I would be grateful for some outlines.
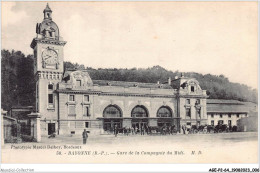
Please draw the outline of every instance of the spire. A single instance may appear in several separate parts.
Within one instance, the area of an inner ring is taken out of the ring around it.
[[[52,11],[50,7],[49,6],[48,2],[46,6],[46,7],[43,12],[44,14],[44,20],[47,19],[52,20],[52,16],[50,15],[52,15]]]
[[[48,2],[46,6],[46,7],[43,12],[52,12],[52,10],[50,8]]]

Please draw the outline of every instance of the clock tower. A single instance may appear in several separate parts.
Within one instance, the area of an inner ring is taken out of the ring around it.
[[[36,23],[36,37],[32,40],[31,47],[34,53],[34,71],[36,79],[36,111],[42,115],[42,120],[46,124],[41,127],[48,131],[55,131],[57,127],[58,111],[57,109],[58,105],[57,95],[55,92],[58,83],[61,81],[63,72],[63,61],[64,59],[63,48],[66,43],[60,35],[59,29],[57,25],[52,18],[52,11],[48,4],[47,5],[43,12],[44,16],[42,23]]]

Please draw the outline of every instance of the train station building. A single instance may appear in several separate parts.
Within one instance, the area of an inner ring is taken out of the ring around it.
[[[34,53],[34,68],[36,83],[36,110],[41,116],[41,131],[43,135],[48,135],[53,133],[62,134],[81,134],[83,129],[87,129],[92,134],[99,134],[106,133],[116,126],[129,128],[134,127],[139,128],[144,125],[153,126],[167,126],[174,125],[179,132],[181,125],[204,125],[213,122],[207,118],[214,112],[207,113],[207,95],[205,90],[202,90],[197,80],[193,78],[189,78],[182,75],[173,79],[169,78],[169,80],[162,83],[147,83],[97,80],[93,80],[86,70],[71,70],[63,68],[64,58],[63,50],[66,43],[61,36],[58,25],[52,20],[52,9],[47,5],[43,12],[43,21],[36,24],[36,37],[32,39],[31,47]]]
[[[43,21],[36,24],[36,30],[37,36],[32,40],[31,47],[34,52],[36,84],[36,110],[41,116],[41,129],[43,133],[47,135],[55,132],[59,134],[72,134],[81,133],[83,129],[87,128],[92,133],[104,133],[112,128],[116,125],[120,127],[139,127],[143,125],[155,126],[170,125],[174,125],[179,129],[182,124],[193,124],[195,125],[207,123],[206,101],[207,96],[206,91],[201,89],[197,80],[193,78],[189,78],[181,76],[173,80],[170,79],[163,84],[155,83],[124,82],[116,81],[92,80],[87,71],[67,70],[63,68],[64,55],[63,54],[63,49],[66,43],[62,38],[57,24],[53,21],[51,8],[47,5],[43,12]]]

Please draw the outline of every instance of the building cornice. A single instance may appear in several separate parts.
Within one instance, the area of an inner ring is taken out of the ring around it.
[[[247,113],[248,115],[249,111],[207,111],[207,113],[218,113],[222,114],[233,113]]]
[[[182,98],[206,98],[204,99],[208,98],[208,96],[202,95],[178,95],[175,97]]]
[[[56,40],[48,39],[44,39],[34,38],[30,46],[34,49],[34,47],[35,47],[37,43],[49,44],[58,45],[64,46],[67,42],[65,41]]]
[[[168,98],[176,98],[176,96],[174,95],[168,95],[152,94],[147,94],[131,93],[123,93],[107,92],[98,91],[84,90],[85,91],[79,90],[56,90],[56,92],[61,93],[66,93],[83,94],[97,95],[110,96],[124,96],[141,97],[147,97]]]

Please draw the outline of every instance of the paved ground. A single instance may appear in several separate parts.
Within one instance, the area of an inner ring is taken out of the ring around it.
[[[205,134],[197,134],[185,135],[181,134],[177,135],[165,135],[167,136],[155,135],[151,136],[147,135],[132,135],[128,136],[120,135],[116,137],[112,135],[104,135],[90,136],[86,145],[82,145],[82,139],[81,135],[73,136],[58,136],[52,139],[45,137],[42,138],[42,142],[38,143],[5,144],[2,148],[2,156],[4,163],[256,163],[258,159],[258,136],[256,132],[237,132],[235,133]],[[151,152],[172,152],[172,155],[150,155],[144,154]],[[25,146],[31,148],[35,146],[46,148],[44,149],[12,149],[12,146],[19,147]],[[90,151],[92,155],[70,155],[68,153]],[[54,146],[61,147],[61,149],[48,149],[47,146]],[[98,153],[108,153],[105,155],[93,155],[97,150]],[[69,146],[73,147],[66,150],[64,145]],[[133,155],[125,154],[123,153],[129,153],[131,150],[134,154]],[[62,155],[57,155],[58,150],[62,152]],[[194,151],[196,151],[196,156],[191,154]],[[72,148],[74,147],[78,147],[79,149]],[[181,154],[175,155],[176,152]],[[139,152],[141,154],[135,154]],[[200,151],[202,154],[198,154]]]
[[[182,142],[183,144],[188,143],[208,145],[211,146],[220,144],[225,145],[233,145],[238,143],[243,142],[257,141],[257,132],[237,132],[235,133],[230,133],[208,134],[193,134],[185,135],[181,134],[177,135],[143,135],[145,136],[137,135],[132,135],[126,136],[121,134],[116,137],[113,135],[104,135],[90,136],[88,139],[88,145],[105,145],[103,144],[110,145],[141,145],[146,143],[151,144],[172,144]],[[80,135],[74,136],[59,136],[59,135],[54,138],[50,139],[44,136],[41,143],[46,144],[67,144],[82,145],[82,138]]]

